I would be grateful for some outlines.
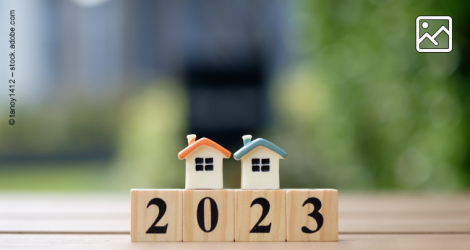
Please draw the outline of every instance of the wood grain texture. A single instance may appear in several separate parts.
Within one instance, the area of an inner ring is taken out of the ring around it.
[[[372,192],[350,193],[341,192],[339,196],[339,233],[408,233],[412,234],[419,233],[470,233],[470,193],[438,193],[440,192],[420,193]]]
[[[183,195],[183,241],[234,241],[234,228],[235,230],[234,214],[235,210],[234,205],[234,190],[184,190]],[[202,206],[199,211],[204,213],[200,215],[203,220],[203,227],[207,232],[202,230],[198,222],[198,209],[200,202]],[[216,206],[217,216],[216,225],[214,222],[215,217],[211,215],[216,212],[209,199],[204,199],[208,197],[212,199]]]
[[[27,250],[32,249],[56,249],[60,250],[67,249],[84,249],[88,250],[117,249],[160,249],[191,250],[195,249],[212,250],[241,250],[257,250],[261,249],[278,250],[292,249],[299,250],[328,250],[349,249],[374,250],[378,249],[391,250],[414,250],[418,249],[429,250],[438,250],[442,249],[451,250],[467,249],[470,244],[470,234],[447,234],[417,235],[413,234],[407,235],[396,234],[380,235],[365,235],[361,234],[339,235],[339,242],[213,242],[209,243],[201,242],[148,242],[130,243],[130,235],[108,235],[104,234],[96,235],[90,235],[76,234],[72,235],[54,234],[0,234],[0,249],[23,249]]]
[[[287,241],[338,241],[338,191],[333,189],[290,189],[286,190],[287,216]],[[310,214],[315,211],[319,212],[315,214]],[[318,200],[320,202],[315,205]],[[321,225],[316,221],[318,220]]]
[[[149,189],[135,189],[131,191],[131,229],[130,233],[131,237],[131,241],[182,241],[182,213],[183,205],[182,190]],[[160,207],[154,204],[149,205],[149,202],[154,199],[160,199],[164,201],[165,207],[165,212],[158,223],[154,226],[166,227],[165,233],[146,233],[152,226],[160,212]]]
[[[235,219],[235,241],[286,241],[286,194],[284,190],[236,190],[235,193],[236,206]],[[258,224],[261,226],[271,225],[269,233],[249,233],[262,216],[263,209],[260,204],[255,204],[251,206],[254,200],[258,198],[264,198],[270,203],[269,211],[264,219]]]

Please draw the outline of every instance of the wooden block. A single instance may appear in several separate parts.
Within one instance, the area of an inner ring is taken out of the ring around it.
[[[301,189],[295,190],[291,189],[286,191],[287,205],[287,241],[338,241],[338,191],[333,189]]]
[[[236,208],[235,213],[235,241],[286,241],[286,192],[283,190],[236,190],[235,193]]]
[[[182,190],[170,189],[147,190],[143,189],[133,189],[131,192],[131,241],[182,241],[182,223],[183,195]]]
[[[183,190],[183,241],[234,241],[234,230],[235,226],[234,217],[234,190]]]

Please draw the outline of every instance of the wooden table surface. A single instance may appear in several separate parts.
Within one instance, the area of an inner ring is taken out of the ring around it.
[[[346,193],[340,190],[339,205],[339,242],[307,242],[255,243],[239,242],[217,243],[131,243],[129,234],[130,224],[130,194],[91,193],[87,194],[67,193],[0,193],[0,249],[111,249],[194,249],[287,249],[426,249],[470,249],[470,194],[438,194]]]

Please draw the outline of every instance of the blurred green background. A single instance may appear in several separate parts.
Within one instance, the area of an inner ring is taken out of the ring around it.
[[[193,13],[235,13],[230,27],[246,27],[254,37],[263,30],[274,26],[276,36],[267,39],[286,41],[280,46],[287,55],[280,67],[273,67],[265,88],[270,114],[264,125],[254,131],[243,131],[271,141],[288,152],[288,157],[281,161],[281,188],[330,188],[362,190],[392,189],[415,190],[464,190],[470,188],[470,84],[469,16],[470,4],[466,1],[368,0],[344,1],[315,1],[279,2],[257,1],[234,11],[229,2],[214,5],[211,1],[201,1],[202,10],[192,9]],[[54,60],[42,62],[57,70],[45,76],[34,71],[19,71],[18,75],[29,75],[29,86],[39,84],[37,78],[58,85],[43,85],[46,93],[37,101],[25,102],[37,92],[37,88],[18,87],[19,101],[17,123],[11,127],[6,121],[9,106],[0,107],[5,121],[0,122],[0,190],[128,190],[132,188],[184,188],[184,164],[176,154],[186,146],[185,135],[191,133],[191,116],[190,89],[182,72],[167,70],[165,66],[174,64],[182,50],[163,47],[170,55],[154,53],[156,58],[169,57],[158,65],[126,64],[131,61],[126,53],[145,55],[146,46],[154,46],[144,35],[136,41],[112,39],[140,25],[155,22],[167,27],[155,32],[157,37],[171,36],[173,29],[189,35],[193,27],[185,28],[178,18],[159,19],[164,9],[184,8],[179,5],[158,2],[159,8],[150,9],[146,15],[158,18],[140,21],[138,11],[146,11],[144,0],[139,3],[99,1],[89,6],[83,1],[38,1],[41,8],[27,12],[26,7],[12,1],[2,4],[2,10],[16,8],[19,20],[34,11],[31,21],[49,18],[41,24],[48,29],[58,29],[45,39],[32,40],[18,34],[18,43],[36,44],[31,50],[23,49],[24,54],[43,48],[62,46]],[[419,15],[449,15],[453,21],[453,51],[449,53],[418,53],[415,48],[415,21]],[[92,50],[98,46],[105,49],[116,42],[123,64],[116,69],[125,69],[118,81],[110,75],[111,85],[103,85],[104,79],[91,73],[83,75],[81,54],[91,49],[91,59],[105,58],[95,66],[112,64],[114,53],[100,55]],[[69,20],[71,27],[61,22],[75,16],[79,20],[96,20],[87,25],[78,27],[77,38],[86,37],[88,33],[117,30],[118,35],[84,41],[83,47],[73,43],[73,34],[58,32],[74,26],[77,20]],[[240,188],[240,163],[232,158],[224,161],[224,185],[228,188]],[[175,36],[174,41],[188,40],[187,50],[197,51],[197,39]],[[41,60],[50,56],[46,49],[28,69],[40,68]],[[267,17],[260,26],[256,23],[257,13],[265,13]],[[218,34],[237,35],[232,28]],[[245,16],[243,10],[254,8],[254,13]],[[35,28],[24,20],[24,30]],[[90,80],[97,80],[93,85],[79,85]],[[8,74],[6,67],[2,67],[2,76]],[[218,23],[217,19],[209,19],[208,24]],[[262,53],[275,54],[277,49]],[[135,12],[127,13],[130,5]],[[239,133],[239,148],[243,142]]]

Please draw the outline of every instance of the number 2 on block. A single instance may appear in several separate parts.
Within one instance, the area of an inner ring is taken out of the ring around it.
[[[159,208],[159,212],[157,218],[147,231],[146,233],[149,234],[166,234],[168,225],[168,223],[164,226],[156,226],[156,225],[161,219],[165,213],[167,208],[166,204],[162,199],[158,198],[154,198],[148,203],[147,208],[151,206],[151,205],[155,205]]]
[[[265,226],[261,226],[259,225],[267,215],[268,214],[270,209],[270,205],[268,200],[264,198],[257,198],[252,202],[251,207],[253,207],[253,205],[257,204],[261,205],[262,209],[262,214],[259,220],[258,221],[251,230],[250,233],[270,233],[271,225],[273,223],[269,223],[269,225]]]
[[[305,201],[302,206],[304,206],[307,204],[312,204],[314,207],[314,209],[308,216],[313,218],[317,223],[317,228],[314,230],[313,231],[308,228],[309,227],[303,226],[302,228],[302,232],[309,234],[315,233],[316,232],[320,230],[323,224],[323,216],[319,213],[319,209],[320,211],[322,205],[321,201],[317,198],[313,197],[311,197],[306,200]]]

